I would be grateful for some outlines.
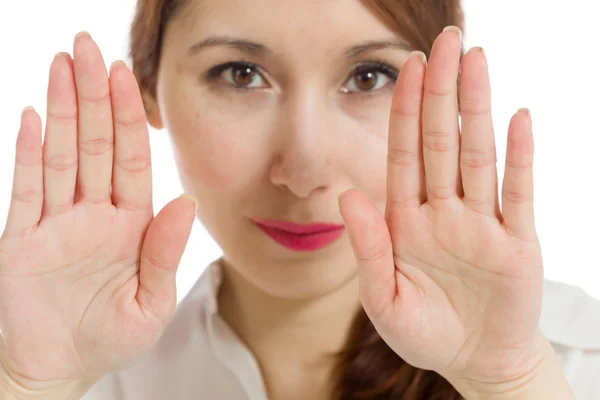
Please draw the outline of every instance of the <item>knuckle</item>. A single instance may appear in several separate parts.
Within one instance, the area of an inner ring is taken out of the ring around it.
[[[152,209],[152,204],[148,203],[144,203],[142,202],[129,199],[123,196],[114,196],[115,200],[118,204],[118,208],[125,211],[135,212],[142,211],[147,211]]]
[[[54,216],[61,215],[69,211],[72,207],[72,205],[67,203],[59,204],[52,204],[46,203],[44,206],[44,214],[51,216]]]
[[[71,112],[70,108],[62,107],[56,104],[49,104],[47,112],[47,120],[54,122],[73,122],[77,120],[77,113]]]
[[[506,166],[507,168],[520,169],[527,169],[532,167],[533,163],[531,159],[527,160],[518,160],[510,159],[506,161]]]
[[[456,149],[458,144],[456,139],[456,135],[449,132],[439,131],[423,131],[423,146],[428,149],[435,152],[444,152]]]
[[[515,204],[522,204],[531,202],[533,200],[532,197],[524,193],[518,191],[508,190],[506,189],[502,191],[502,196],[504,200]]]
[[[44,159],[44,164],[46,168],[56,171],[62,171],[69,170],[76,167],[78,163],[77,155],[63,154],[58,154],[54,155],[50,155]]]
[[[367,263],[374,263],[383,260],[388,256],[389,252],[389,244],[382,238],[377,238],[366,248],[365,255],[359,257],[359,261]]]
[[[462,117],[489,117],[491,114],[491,107],[486,107],[478,106],[477,103],[468,102],[463,100],[461,110],[460,112]]]
[[[413,208],[417,207],[421,205],[421,199],[417,196],[408,196],[401,198],[395,198],[388,200],[386,214],[391,213],[395,210],[400,210],[408,208]]]
[[[150,167],[151,161],[150,157],[144,156],[134,156],[126,158],[117,161],[116,164],[118,167],[128,172],[133,173],[145,171]]]
[[[98,204],[105,205],[110,199],[110,195],[112,191],[112,183],[105,185],[96,185],[87,183],[86,179],[81,178],[77,180],[77,184],[79,191],[84,197],[86,202],[92,204]]]
[[[170,315],[175,308],[176,304],[172,301],[166,301],[163,299],[157,299],[155,295],[145,290],[138,292],[138,303],[143,315],[147,322],[160,325],[167,325],[164,319],[160,317],[160,314],[166,315]]]
[[[415,118],[419,117],[420,113],[420,109],[410,110],[406,107],[405,107],[398,105],[392,104],[391,109],[390,107],[390,112],[392,115],[397,117],[410,119],[411,118]]]
[[[495,165],[497,161],[496,154],[494,149],[485,150],[481,150],[473,148],[466,148],[462,147],[461,150],[461,154],[460,158],[462,166],[478,169]]]
[[[83,102],[87,103],[91,105],[100,104],[98,105],[103,105],[110,102],[110,93],[107,86],[106,87],[96,88],[86,88],[85,92],[89,91],[91,93],[83,93],[84,90],[80,90],[78,94],[78,98],[79,102]],[[93,93],[98,92],[100,93]]]
[[[146,255],[145,257],[147,262],[154,266],[155,267],[160,270],[170,271],[175,269],[178,266],[174,263],[170,263],[163,259],[157,257]]]
[[[408,150],[400,148],[393,148],[388,151],[388,161],[392,164],[402,166],[413,165],[419,161],[419,156],[418,152]]]
[[[463,199],[464,204],[472,210],[478,213],[483,214],[487,214],[493,212],[494,204],[493,199],[476,199],[468,196],[464,196]]]
[[[431,85],[425,85],[424,90],[424,96],[428,97],[437,98],[451,98],[455,95],[453,95],[451,90],[447,89],[436,89]]]
[[[24,154],[20,152],[17,152],[16,156],[16,160],[15,164],[19,166],[26,167],[33,167],[41,164],[42,162],[42,158],[40,155]]]
[[[146,114],[132,112],[128,113],[124,112],[115,117],[116,123],[122,127],[126,127],[145,126],[147,123]]]
[[[364,262],[375,263],[373,262],[378,262],[386,257],[387,253],[387,248],[379,244],[368,250],[369,251],[369,255],[364,257],[360,259],[360,261]]]
[[[439,200],[448,200],[456,195],[456,187],[446,186],[434,186],[432,185],[428,187],[428,197]]]
[[[25,203],[33,203],[40,200],[43,196],[42,191],[34,188],[25,188],[23,189],[17,189],[13,190],[11,197],[14,201]]]
[[[101,155],[113,150],[114,141],[110,138],[102,137],[98,137],[94,139],[80,140],[79,144],[80,150],[86,154],[91,155]]]

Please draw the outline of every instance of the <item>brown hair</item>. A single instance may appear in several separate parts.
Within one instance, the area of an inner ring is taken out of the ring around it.
[[[355,318],[345,347],[337,357],[338,362],[334,374],[334,400],[390,400],[394,399],[415,400],[456,400],[462,398],[456,390],[442,377],[437,373],[416,368],[407,363],[388,347],[378,334],[364,311],[360,309]],[[428,57],[435,39],[445,26],[452,25],[464,29],[464,17],[459,0],[371,0],[366,3],[393,29],[415,49],[423,51]],[[156,97],[157,74],[162,47],[162,41],[166,24],[182,9],[186,0],[138,0],[136,14],[131,28],[130,43],[130,55],[133,65],[133,70],[141,90],[147,96]]]

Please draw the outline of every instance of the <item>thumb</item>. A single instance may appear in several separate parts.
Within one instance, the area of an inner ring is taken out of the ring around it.
[[[136,298],[141,307],[152,316],[165,323],[171,316],[176,306],[176,272],[187,243],[195,219],[196,205],[196,200],[188,195],[184,194],[168,203],[157,215],[149,225],[142,248],[140,274],[140,284]]]
[[[369,198],[358,190],[349,190],[342,194],[339,199],[340,211],[346,225],[350,241],[358,266],[360,295],[363,307],[371,319],[378,317],[393,300],[396,294],[396,278],[391,238],[387,224],[382,215]]]

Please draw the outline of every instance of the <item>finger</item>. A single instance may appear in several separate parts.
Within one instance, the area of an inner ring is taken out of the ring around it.
[[[9,208],[4,235],[21,235],[36,227],[40,220],[41,216],[43,200],[42,142],[41,125],[41,119],[32,107],[28,107],[23,110],[21,124],[16,144],[16,152],[11,201]]]
[[[194,222],[196,205],[195,200],[187,196],[182,196],[167,204],[154,219],[148,228],[142,248],[140,274],[140,284],[136,298],[141,308],[153,318],[158,319],[166,324],[176,305],[176,271],[185,248]]]
[[[485,55],[480,47],[474,47],[462,59],[460,87],[461,120],[462,124],[461,134],[460,169],[464,194],[463,200],[466,206],[487,215],[500,217],[500,213],[497,186],[496,156],[493,126],[491,112],[491,100],[490,85],[487,64]]]
[[[114,120],[115,140],[112,198],[115,206],[128,209],[152,209],[152,185],[150,147],[147,124],[144,108],[139,89],[133,74],[121,60],[111,65],[110,84]]]
[[[78,113],[78,129],[79,167],[77,179],[77,190],[84,201],[98,202],[110,200],[110,196],[113,162],[113,123],[108,81],[106,69],[102,56],[98,47],[88,33],[79,33],[75,40],[74,49],[74,67],[79,108]]]
[[[371,316],[381,315],[389,304],[393,303],[396,293],[396,269],[394,264],[392,244],[387,225],[382,215],[371,201],[362,193],[356,190],[350,190],[340,195],[339,201],[340,211],[345,224],[358,266],[361,301],[366,312]]]
[[[460,57],[461,53],[461,31],[454,27],[448,27],[436,40],[433,45],[425,77],[422,122],[423,154],[427,188],[428,203],[434,203],[455,197],[459,194],[459,146],[457,84]]]
[[[421,125],[421,108],[423,96],[423,82],[425,74],[426,55],[419,51],[414,51],[401,70],[396,86],[391,107],[388,144],[387,197],[387,207],[393,207],[411,205],[421,205],[425,200],[425,177],[420,133]]]
[[[58,53],[55,58],[50,69],[47,99],[47,117],[43,151],[44,167],[44,206],[43,215],[48,216],[59,214],[69,210],[73,204],[78,165],[77,144],[77,103],[71,55],[64,53]]]
[[[502,192],[502,213],[506,230],[510,235],[526,241],[537,241],[534,218],[533,197],[534,193],[533,180],[533,155],[534,147],[530,112],[526,109],[522,109],[513,116],[509,125],[507,144],[506,162]]]

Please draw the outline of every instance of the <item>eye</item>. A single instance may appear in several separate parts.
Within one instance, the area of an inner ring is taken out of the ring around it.
[[[399,72],[395,68],[383,63],[368,63],[357,66],[342,89],[343,92],[348,93],[372,92],[380,89],[390,84],[394,84]]]
[[[246,62],[231,62],[213,68],[208,72],[207,77],[210,81],[223,80],[228,84],[236,88],[245,89],[250,89],[266,87],[268,86],[259,69],[256,65]]]

